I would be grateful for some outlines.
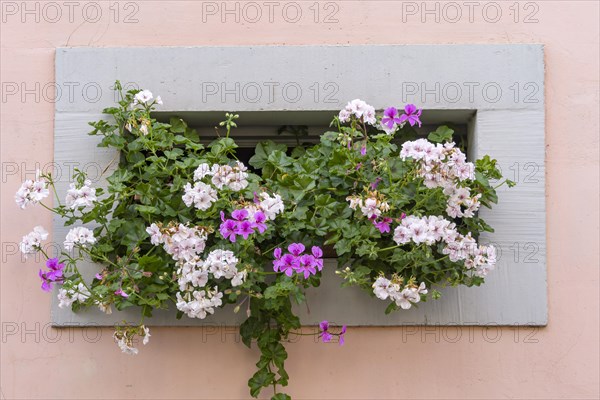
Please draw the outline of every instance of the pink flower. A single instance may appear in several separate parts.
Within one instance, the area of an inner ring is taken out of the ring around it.
[[[329,324],[327,320],[323,320],[325,321],[320,322],[319,325],[320,330],[322,331],[319,336],[320,337],[322,338],[323,343],[327,343],[331,341],[332,337],[331,333],[328,332],[329,326]]]
[[[254,219],[254,223],[253,221],[252,227],[257,229],[261,234],[265,232],[267,229],[267,225],[265,224],[266,218],[265,214],[261,211],[256,211],[258,212],[255,212],[253,217]]]
[[[288,251],[294,255],[294,256],[298,256],[305,251],[305,246],[301,243],[293,243],[288,246]]]
[[[394,124],[399,124],[403,121],[399,118],[399,115],[398,110],[394,107],[389,107],[384,111],[382,120],[381,121],[382,125],[383,125],[389,130],[395,129],[394,128]]]
[[[236,235],[237,225],[236,221],[227,219],[220,226],[219,230],[224,239],[228,239],[232,242],[236,242]]]
[[[401,123],[407,121],[413,127],[416,123],[421,128],[421,122],[419,118],[422,112],[422,109],[417,109],[415,105],[411,104],[407,104],[404,109],[405,113],[399,119]]]
[[[236,225],[235,232],[236,235],[239,235],[246,239],[253,233],[254,233],[252,223],[249,221],[243,221],[239,222],[239,220]]]
[[[119,288],[118,290],[113,293],[120,296],[122,296],[123,298],[127,298],[130,296],[127,293],[122,290],[122,288]]]
[[[376,220],[373,220],[373,223],[378,230],[382,233],[390,232],[391,231],[390,227],[390,223],[394,220],[393,219],[388,217],[384,217],[381,221],[377,222]]]

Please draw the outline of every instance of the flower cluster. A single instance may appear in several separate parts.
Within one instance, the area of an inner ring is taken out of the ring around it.
[[[192,183],[187,183],[184,188],[185,193],[182,198],[185,204],[189,207],[193,204],[198,209],[204,211],[208,210],[217,199],[217,191],[211,186],[202,182],[195,182],[192,187]]]
[[[42,281],[42,290],[46,291],[50,291],[54,283],[63,283],[63,272],[65,265],[64,263],[60,263],[58,258],[51,258],[46,261],[46,266],[48,269],[48,271],[39,270],[39,276]]]
[[[443,254],[447,254],[450,260],[454,262],[464,260],[464,264],[467,269],[474,269],[477,276],[484,277],[496,267],[497,259],[496,250],[494,246],[488,245],[478,245],[476,241],[472,238],[470,233],[466,235],[458,234],[455,240],[448,242],[446,246],[442,251]]]
[[[430,216],[424,217],[408,216],[402,220],[401,224],[395,229],[393,239],[399,246],[411,242],[417,244],[423,243],[427,245],[431,245],[441,241],[445,243],[442,253],[447,255],[451,262],[455,262],[464,260],[466,269],[474,269],[477,276],[486,276],[488,272],[494,269],[496,262],[496,252],[493,246],[478,245],[476,241],[471,237],[470,233],[466,235],[460,234],[456,228],[456,224],[440,216]]]
[[[207,237],[207,232],[205,228],[196,226],[187,226],[183,224],[177,224],[171,223],[164,228],[160,223],[153,223],[145,231],[150,235],[151,243],[156,246],[162,244],[165,251],[176,261],[180,260],[189,261],[193,260],[203,252],[205,248]]]
[[[276,216],[284,211],[284,204],[282,198],[279,194],[270,195],[266,192],[262,192],[258,195],[254,193],[254,203],[246,207],[246,208],[251,214],[257,211],[261,211],[265,216],[267,220],[274,220]]]
[[[66,308],[70,307],[75,302],[83,303],[91,296],[90,292],[83,282],[81,282],[76,285],[70,288],[65,288],[65,285],[59,290],[57,295],[59,302],[58,306],[61,308]]]
[[[354,116],[360,121],[362,121],[367,124],[374,125],[376,124],[376,116],[374,107],[370,106],[365,102],[359,99],[356,99],[349,102],[344,109],[339,112],[339,122],[344,123],[350,121],[351,117]]]
[[[90,229],[83,227],[77,227],[71,229],[68,233],[65,238],[64,244],[64,248],[68,251],[72,251],[75,245],[79,245],[85,248],[88,244],[92,244],[96,243],[96,239],[93,233]]]
[[[71,183],[66,196],[65,203],[67,207],[74,210],[79,208],[92,207],[97,200],[96,195],[96,189],[91,187],[91,181],[86,179],[83,185],[79,185],[76,183]]]
[[[471,196],[470,190],[466,187],[460,187],[461,182],[475,179],[475,168],[473,163],[467,162],[465,154],[455,147],[455,143],[434,144],[425,139],[420,139],[403,143],[400,156],[403,161],[409,158],[417,161],[419,167],[417,172],[424,180],[424,184],[429,188],[442,187],[448,198],[446,211],[450,217],[472,217],[479,208],[481,195]]]
[[[214,164],[211,166],[205,163],[199,165],[194,173],[194,180],[199,181],[207,176],[211,176],[211,182],[218,190],[227,187],[233,191],[240,191],[248,186],[247,178],[248,178],[247,168],[241,161],[235,161],[234,166]]]
[[[181,262],[177,271],[178,281],[180,291],[192,291],[196,289],[205,287],[208,282],[210,273],[216,279],[223,278],[231,280],[232,286],[240,286],[245,280],[247,273],[246,271],[238,271],[237,266],[239,259],[235,257],[234,253],[228,250],[217,249],[210,252],[204,261],[199,258],[193,260]]]
[[[277,247],[274,251],[274,255],[273,268],[275,272],[282,272],[291,277],[294,272],[303,275],[306,280],[310,275],[314,275],[323,268],[323,252],[321,248],[317,246],[312,246],[311,251],[312,254],[304,254],[305,246],[301,243],[293,243],[288,246],[288,253],[283,254],[282,249]]]
[[[216,285],[213,290],[208,289],[206,290],[196,290],[192,292],[185,292],[183,296],[180,291],[176,295],[176,307],[190,318],[197,318],[202,319],[206,318],[208,314],[214,314],[215,307],[220,307],[222,304],[223,293],[219,291]]]
[[[37,226],[32,229],[34,230],[23,237],[20,243],[20,250],[26,258],[28,254],[33,254],[41,249],[41,242],[47,239],[49,233],[41,226]]]
[[[390,210],[390,206],[381,194],[380,195],[377,191],[369,192],[364,200],[363,197],[355,195],[349,196],[345,199],[350,202],[349,207],[355,211],[358,207],[365,217],[372,219],[378,218],[382,213]]]
[[[421,124],[420,118],[422,111],[421,109],[417,109],[415,105],[411,104],[407,104],[404,109],[404,114],[400,115],[398,110],[394,107],[390,107],[384,110],[384,111],[380,126],[382,130],[388,134],[392,134],[400,127],[407,122],[412,126],[417,125],[421,128]]]
[[[211,182],[213,186],[220,190],[226,187],[235,192],[242,190],[248,186],[248,177],[247,168],[243,163],[236,161],[234,166],[214,164],[211,166],[205,163],[200,164],[194,172],[194,183],[187,183],[184,188],[185,193],[182,198],[184,202],[188,207],[192,205],[203,211],[208,210],[217,199],[217,190],[207,183],[201,181],[207,176],[211,176]]]
[[[372,285],[375,296],[382,300],[390,299],[396,303],[396,305],[406,310],[411,308],[413,304],[420,302],[421,296],[427,294],[428,292],[424,283],[421,283],[418,287],[411,281],[407,285],[403,285],[403,279],[393,275],[392,280],[388,279],[380,275]]]
[[[29,204],[35,204],[39,202],[45,198],[49,196],[49,192],[48,185],[46,181],[42,179],[40,181],[39,176],[34,180],[27,180],[23,182],[21,186],[18,190],[15,195],[15,200],[17,204],[21,209],[25,209]],[[37,174],[39,175],[39,171]]]
[[[226,219],[224,212],[221,211],[221,218],[222,222],[219,229],[222,237],[231,241],[232,242],[236,242],[236,236],[242,236],[245,240],[256,231],[255,230],[262,234],[267,230],[267,225],[265,224],[266,218],[265,214],[261,211],[256,211],[252,214],[246,209],[239,209],[232,212],[232,219]]]

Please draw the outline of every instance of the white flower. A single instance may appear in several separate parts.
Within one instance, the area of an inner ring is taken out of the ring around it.
[[[91,181],[86,180],[83,186],[77,187],[76,183],[71,183],[65,199],[66,206],[72,209],[75,209],[87,207],[92,207],[97,200],[96,195],[96,189],[91,187]]]
[[[33,231],[24,236],[23,237],[20,243],[20,251],[27,257],[28,254],[32,254],[41,249],[41,242],[47,239],[49,233],[41,226],[35,226]]]
[[[147,124],[143,123],[141,123],[139,129],[141,133],[145,136],[147,136],[149,132]]]
[[[110,303],[105,304],[97,300],[96,299],[95,303],[101,311],[108,315],[112,314],[112,308]]]
[[[153,95],[151,91],[147,90],[143,90],[139,92],[134,96],[134,105],[139,104],[147,104],[152,101],[153,97]]]
[[[156,104],[161,105],[163,105],[163,102],[161,96],[157,96],[156,99]]]
[[[131,355],[135,355],[138,354],[138,349],[133,346],[132,339],[128,338],[126,334],[118,331],[113,334],[113,337],[117,343],[117,344],[123,353]]]
[[[420,298],[418,294],[416,289],[407,287],[400,292],[395,296],[394,300],[397,305],[403,309],[410,309],[413,303],[419,302]]]
[[[354,115],[357,119],[362,120],[366,123],[372,125],[376,125],[375,108],[369,105],[365,102],[359,99],[354,99],[348,103],[344,109],[340,111],[338,117],[342,123],[346,122],[350,120],[351,115]]]
[[[272,197],[265,192],[263,192],[259,195],[262,200],[259,203],[260,210],[265,214],[267,220],[274,220],[276,217],[276,215],[284,211],[284,204],[280,195],[276,194]]]
[[[389,290],[391,285],[391,281],[380,275],[375,281],[372,286],[374,290],[373,291],[376,297],[382,300],[386,300],[390,294]]]
[[[239,261],[232,251],[218,249],[209,253],[208,257],[206,259],[205,263],[208,269],[217,279],[223,277],[227,279],[232,279],[238,272],[236,266]]]
[[[151,244],[156,245],[163,243],[163,236],[160,229],[156,223],[152,223],[150,227],[146,228],[146,232],[150,235],[151,240]]]
[[[143,345],[145,345],[150,342],[149,341],[151,336],[149,328],[145,326],[142,326],[143,332],[143,342],[142,340]]]
[[[156,228],[152,227],[147,228],[147,232],[154,236],[156,245],[162,243],[165,251],[176,261],[180,260],[187,261],[192,261],[196,259],[199,254],[203,252],[205,247],[207,236],[206,232],[202,229],[197,227],[188,227],[180,223],[178,226],[173,226],[163,231],[159,238],[156,232]]]
[[[217,193],[215,189],[208,185],[202,182],[197,182],[192,186],[190,182],[186,184],[184,188],[185,193],[182,197],[183,201],[189,208],[193,203],[195,207],[203,211],[208,210],[215,201],[217,201]]]
[[[76,301],[81,303],[86,301],[91,295],[91,294],[84,284],[80,282],[75,287],[71,288],[65,289],[65,287],[59,289],[57,297],[59,301],[59,308],[65,308],[69,307]],[[108,315],[111,312],[107,312]],[[107,306],[110,308],[110,305]]]
[[[342,109],[339,113],[338,117],[341,123],[344,123],[349,121],[351,116],[351,112],[346,109]]]
[[[402,245],[400,244],[405,244],[411,241],[411,233],[409,229],[406,227],[401,225],[397,227],[396,227],[394,231],[394,234],[393,239],[397,244]]]
[[[59,305],[58,303],[59,308],[66,308],[70,307],[75,300],[69,296],[69,294],[67,290],[63,288],[59,289],[57,297],[59,301]]]
[[[67,251],[72,251],[75,245],[78,244],[83,247],[87,247],[87,244],[92,244],[97,243],[92,231],[87,228],[83,227],[77,227],[71,229],[66,236],[64,243],[64,246]]]
[[[368,198],[363,202],[365,203],[361,206],[361,210],[363,214],[364,215],[368,218],[372,218],[373,216],[377,217],[381,215],[381,210],[379,209],[379,205],[377,199],[372,198]]]
[[[193,286],[198,287],[203,287],[207,284],[208,280],[208,272],[201,270],[194,270],[196,271],[192,272],[190,282]]]
[[[39,180],[39,170],[36,174],[36,180],[26,180],[21,186],[15,195],[15,200],[17,204],[21,209],[25,209],[29,204],[35,204],[39,202],[45,198],[49,196],[49,192],[46,181],[42,180]]]
[[[73,291],[71,295],[74,300],[80,302],[85,302],[91,295],[91,294],[87,288],[83,283],[79,283]]]
[[[350,202],[349,206],[352,210],[356,210],[357,207],[363,207],[362,200],[360,197],[354,196],[349,196],[345,199]]]
[[[211,169],[209,165],[205,163],[201,163],[197,168],[194,173],[194,181],[198,181],[202,179],[206,176],[208,175],[212,175]]]
[[[233,278],[232,277],[231,284],[234,288],[235,287],[242,285],[245,281],[247,276],[247,271],[244,270],[244,271],[237,272]]]

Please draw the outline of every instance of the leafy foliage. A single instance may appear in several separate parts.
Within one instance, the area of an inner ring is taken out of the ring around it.
[[[274,400],[291,399],[287,394],[277,393],[277,387],[288,384],[285,362],[288,355],[282,343],[301,326],[291,306],[305,301],[305,288],[320,286],[321,272],[307,279],[300,275],[288,276],[273,271],[273,249],[295,242],[328,247],[337,255],[344,286],[355,285],[362,287],[372,296],[373,281],[382,275],[394,275],[406,282],[424,282],[429,286],[480,285],[484,280],[466,269],[463,263],[451,261],[441,250],[441,245],[411,244],[400,245],[359,212],[349,207],[347,196],[376,193],[390,205],[388,213],[397,222],[402,213],[415,216],[446,215],[447,196],[442,189],[426,187],[414,161],[399,158],[399,143],[416,138],[415,130],[405,124],[393,135],[381,134],[353,121],[350,126],[342,126],[336,117],[332,125],[337,130],[325,132],[317,145],[304,146],[299,143],[294,149],[268,140],[258,144],[250,163],[261,175],[249,174],[247,187],[238,192],[224,191],[210,208],[204,211],[186,205],[182,199],[185,184],[194,180],[194,171],[202,164],[229,164],[235,160],[237,144],[229,135],[238,115],[228,114],[221,125],[227,133],[205,147],[201,143],[201,134],[176,117],[164,124],[151,117],[151,106],[131,107],[137,91],[123,92],[116,82],[121,95],[118,106],[103,110],[112,118],[91,123],[92,134],[100,137],[99,146],[119,150],[118,164],[106,181],[106,189],[97,189],[98,200],[92,208],[76,210],[60,205],[53,210],[65,218],[65,225],[95,222],[94,235],[98,242],[90,248],[79,248],[79,252],[104,265],[104,269],[89,286],[92,296],[81,305],[114,305],[119,311],[137,305],[143,318],[152,316],[152,310],[172,307],[178,290],[175,261],[162,249],[152,244],[146,229],[151,223],[178,223],[202,226],[209,234],[205,249],[223,248],[233,251],[248,274],[242,286],[234,288],[225,280],[216,280],[206,286],[216,286],[225,294],[224,303],[235,304],[235,310],[246,307],[247,318],[240,328],[243,343],[250,348],[255,343],[261,353],[256,372],[248,381],[251,395],[257,397],[263,388],[274,387]],[[220,211],[228,215],[240,206],[253,202],[257,193],[265,190],[279,194],[284,201],[285,211],[271,222],[266,233],[232,243],[219,235]],[[489,207],[498,200],[490,181],[502,178],[495,161],[486,156],[476,161],[475,180],[467,182],[472,192],[478,194],[483,205]],[[472,218],[455,219],[458,232],[476,234],[493,229],[476,215]],[[453,140],[453,130],[443,125],[427,136],[431,142],[444,143]],[[70,272],[65,283],[83,281],[76,267],[77,258],[69,257]],[[281,130],[302,137],[305,131],[286,128]],[[127,298],[114,293],[121,287],[131,294]],[[86,177],[79,171],[76,177],[82,184]],[[391,302],[386,313],[399,308]],[[439,298],[439,292],[433,290],[431,298]]]

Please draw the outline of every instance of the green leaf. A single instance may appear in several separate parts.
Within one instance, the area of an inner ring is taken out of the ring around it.
[[[452,141],[452,136],[454,132],[454,130],[453,130],[448,127],[444,125],[437,128],[436,131],[432,132],[428,135],[428,139],[433,142],[438,143],[448,142]]]
[[[177,133],[183,133],[186,131],[187,125],[181,118],[173,117],[171,118],[170,119],[169,123],[171,126],[171,131]]]
[[[271,400],[290,400],[292,399],[289,395],[282,393],[278,393],[271,397]]]
[[[261,389],[264,387],[269,387],[273,383],[275,378],[275,373],[269,372],[267,368],[263,368],[258,370],[248,382],[248,386],[250,387],[250,392],[252,397],[257,397],[260,393]]]
[[[264,167],[270,154],[276,151],[280,151],[285,153],[287,150],[287,146],[283,144],[279,143],[275,143],[269,140],[269,141],[259,143],[256,147],[254,156],[250,158],[249,163],[252,166],[258,169],[260,169]]]

